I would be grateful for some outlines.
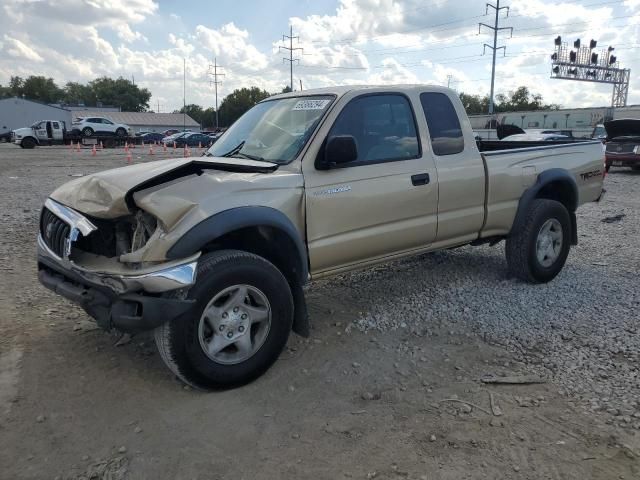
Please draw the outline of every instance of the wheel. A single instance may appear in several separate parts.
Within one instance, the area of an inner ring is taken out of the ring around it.
[[[233,250],[225,250],[207,254],[198,261],[197,282],[189,291],[187,297],[195,300],[196,305],[187,317],[168,321],[154,331],[156,345],[163,360],[170,370],[182,381],[194,387],[208,390],[234,387],[248,383],[263,374],[277,359],[286,344],[292,326],[294,309],[292,295],[287,281],[280,271],[264,258],[245,252]]]
[[[572,236],[570,216],[564,205],[557,201],[544,199],[536,199],[532,203],[521,229],[506,239],[506,257],[510,273],[520,279],[533,283],[545,283],[553,279],[562,269],[566,261],[570,247],[570,240]]]
[[[86,127],[82,130],[82,134],[86,137],[89,137],[93,135],[94,132],[92,128],[88,127]]]
[[[127,133],[125,129],[123,128],[118,128],[116,131],[116,136],[120,137],[124,137],[126,134]]]
[[[24,148],[29,149],[33,149],[36,145],[36,140],[31,137],[27,137],[22,140],[21,145]]]

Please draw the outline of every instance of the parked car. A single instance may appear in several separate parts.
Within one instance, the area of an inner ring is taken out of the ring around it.
[[[630,167],[635,170],[640,170],[640,120],[636,119],[619,119],[606,122],[604,124],[607,134],[607,140],[605,150],[606,169],[609,171],[611,166],[622,167]]]
[[[600,140],[605,141],[607,137],[607,133],[604,124],[597,124],[594,128],[592,133],[591,136],[592,139],[596,139]]]
[[[173,135],[180,132],[180,130],[174,129],[170,129],[163,132],[163,133],[165,137]]]
[[[171,135],[164,137],[161,141],[169,145],[171,144],[179,138],[188,134],[192,132],[178,132]]]
[[[187,133],[184,135],[180,136],[175,139],[176,146],[181,147],[187,146],[190,147],[208,147],[213,144],[212,138],[204,134],[200,133]]]
[[[78,130],[85,136],[89,137],[95,134],[113,134],[122,137],[129,135],[131,135],[132,131],[128,125],[115,123],[108,119],[103,117],[77,117],[72,124],[72,130]]]
[[[49,289],[81,305],[103,328],[132,332],[153,330],[160,355],[170,370],[185,383],[203,389],[231,387],[247,383],[264,373],[277,359],[286,344],[291,330],[305,336],[310,334],[304,287],[307,282],[416,254],[468,245],[505,243],[507,266],[512,276],[530,283],[546,283],[558,276],[578,238],[576,210],[582,204],[602,198],[604,165],[600,141],[558,143],[552,148],[505,141],[503,150],[480,152],[457,92],[439,86],[335,87],[272,96],[247,111],[204,156],[146,163],[90,174],[59,187],[47,199],[41,214],[38,248],[39,281]]]
[[[140,136],[140,139],[144,142],[158,142],[162,141],[165,137],[162,133],[152,132],[148,132]]]

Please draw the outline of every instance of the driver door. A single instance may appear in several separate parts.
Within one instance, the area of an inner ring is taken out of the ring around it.
[[[432,157],[422,150],[415,115],[409,99],[401,93],[363,94],[351,100],[339,114],[327,137],[347,135],[354,137],[358,151],[357,160],[326,170],[317,170],[311,162],[305,164],[305,181],[308,247],[312,274],[317,275],[372,262],[426,247],[435,239],[437,228],[437,206],[438,202],[437,175]],[[323,147],[318,155],[325,155]]]

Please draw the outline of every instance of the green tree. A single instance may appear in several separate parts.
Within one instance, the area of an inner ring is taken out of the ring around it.
[[[189,104],[180,109],[177,113],[185,113],[188,115],[198,123],[202,125],[202,120],[204,112],[203,108],[201,106],[194,104]]]
[[[473,95],[462,92],[459,95],[461,101],[468,115],[486,114],[488,110],[489,99],[488,95],[483,96],[477,95]]]
[[[124,111],[139,112],[146,111],[149,107],[149,101],[151,97],[151,93],[148,89],[139,87],[129,80],[121,77],[114,79],[107,77],[101,77],[92,81],[88,85],[95,96],[95,101],[104,105],[111,105],[119,107]]]
[[[96,106],[96,97],[92,88],[88,85],[75,82],[68,82],[64,88],[64,103],[75,105],[82,104],[89,106]]]
[[[288,93],[292,92],[292,90],[290,86],[288,85],[284,87],[280,93]]]
[[[502,112],[525,111],[540,110],[559,109],[561,105],[553,104],[545,104],[541,95],[532,93],[527,86],[520,86],[515,90],[508,93],[508,95],[503,93],[496,95],[496,99],[495,112]]]
[[[245,88],[237,89],[223,99],[219,108],[219,120],[221,126],[229,126],[248,110],[262,100],[271,96],[268,92],[258,87]]]

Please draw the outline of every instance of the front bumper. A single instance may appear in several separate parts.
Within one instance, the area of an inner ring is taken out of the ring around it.
[[[99,326],[107,330],[114,328],[125,332],[134,333],[155,328],[166,321],[178,318],[188,313],[194,305],[194,301],[178,298],[166,298],[162,293],[192,286],[196,279],[197,255],[183,261],[165,264],[154,269],[147,269],[144,273],[118,274],[90,271],[79,266],[67,259],[62,259],[56,256],[39,235],[38,240],[38,276],[41,283],[47,288],[79,305],[96,320]]]

